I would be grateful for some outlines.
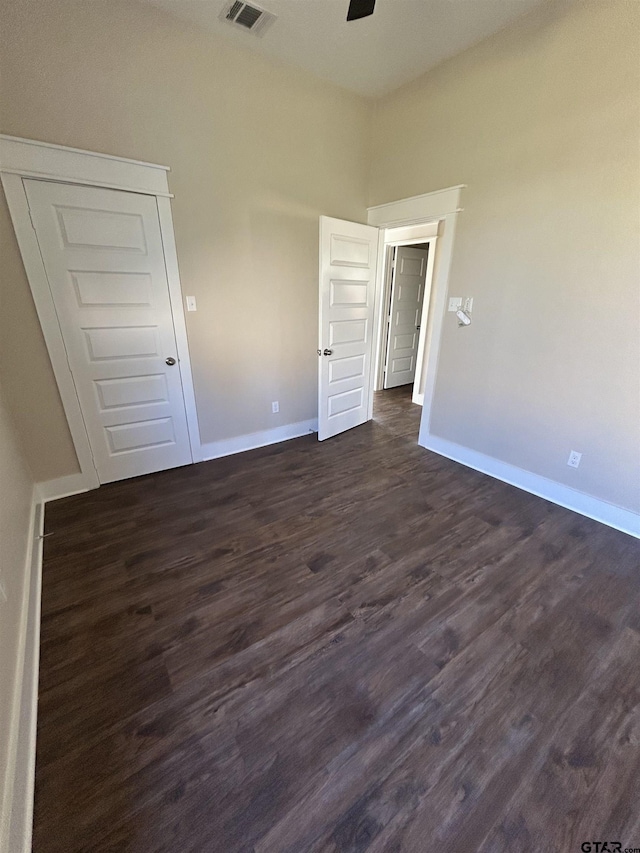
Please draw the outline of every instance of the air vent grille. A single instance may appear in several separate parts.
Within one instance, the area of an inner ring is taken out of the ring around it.
[[[236,0],[231,6],[228,10],[225,16],[227,20],[234,21],[239,12],[242,10],[244,4],[240,0]]]
[[[256,24],[263,13],[262,11],[245,4],[243,8],[235,19],[235,22],[250,29]]]
[[[238,26],[255,34],[262,35],[265,30],[276,18],[276,16],[257,6],[238,0],[235,0],[224,7],[220,18],[226,22]]]

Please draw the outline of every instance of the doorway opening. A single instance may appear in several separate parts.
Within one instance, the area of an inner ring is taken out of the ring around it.
[[[432,225],[426,227],[431,236],[421,238],[420,233],[408,238],[402,233],[394,234],[392,228],[387,231],[384,250],[384,274],[378,321],[378,336],[373,391],[373,419],[396,434],[418,439],[424,394],[425,360],[425,345],[430,322],[432,281],[436,238]]]
[[[413,384],[408,384],[389,389],[385,389],[374,392],[373,407],[373,419],[376,423],[395,435],[405,437],[416,443],[419,432],[422,408],[419,404],[415,404],[412,399]]]
[[[397,358],[397,378],[416,361],[410,400],[422,408],[418,440],[422,445],[428,435],[457,215],[462,187],[458,186],[368,208],[368,224],[320,216],[318,375],[318,440],[322,441],[373,419],[374,394],[384,388],[388,349],[391,345],[383,317],[392,282],[391,269],[396,252],[389,249],[428,244],[427,267],[419,328],[415,357],[408,358],[402,352],[403,337],[400,333],[392,356]]]

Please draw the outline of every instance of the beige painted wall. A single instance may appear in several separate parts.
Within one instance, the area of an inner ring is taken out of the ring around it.
[[[431,429],[437,435],[634,511],[640,511],[640,244],[638,231],[640,203],[640,4],[635,0],[583,0],[549,4],[380,102],[374,122],[370,201],[371,205],[456,184],[466,184],[455,244],[449,294],[475,297],[472,326],[459,330],[453,314],[445,318]],[[584,453],[578,471],[565,465],[571,448]]]
[[[300,72],[268,62],[176,20],[158,10],[116,0],[87,2],[4,0],[2,16],[0,128],[2,132],[169,165],[177,245],[184,294],[195,294],[199,312],[186,315],[202,441],[210,442],[316,417],[316,380],[318,216],[322,214],[363,221],[365,217],[370,108],[367,102]],[[77,466],[6,212],[0,208],[0,242],[6,287],[11,295],[11,316],[5,320],[12,341],[3,347],[3,355],[15,370],[15,380],[7,391],[25,438],[32,467],[39,480],[75,472]],[[271,415],[271,400],[280,401],[280,414]]]
[[[27,579],[26,565],[33,490],[33,479],[24,459],[14,425],[9,419],[4,401],[0,395],[0,582],[5,594],[0,593],[0,849],[7,850],[11,799],[10,781],[13,777],[13,767],[11,759],[11,738],[17,735],[16,727],[11,727],[13,706],[16,684],[22,611]]]

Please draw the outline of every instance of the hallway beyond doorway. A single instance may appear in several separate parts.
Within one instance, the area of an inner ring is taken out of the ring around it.
[[[396,436],[407,436],[417,443],[422,411],[422,407],[412,402],[413,383],[390,389],[374,392],[373,421]]]

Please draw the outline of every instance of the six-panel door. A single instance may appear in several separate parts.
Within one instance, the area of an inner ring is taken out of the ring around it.
[[[324,217],[320,218],[320,294],[318,439],[323,440],[367,421],[371,388],[371,367],[378,229],[370,226]]]
[[[186,464],[192,461],[158,214],[156,197],[141,194],[28,179],[24,181],[32,218],[52,294],[100,482],[108,482]]]

